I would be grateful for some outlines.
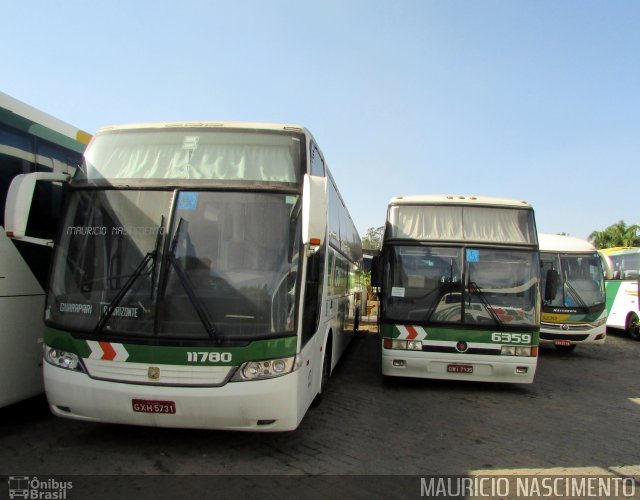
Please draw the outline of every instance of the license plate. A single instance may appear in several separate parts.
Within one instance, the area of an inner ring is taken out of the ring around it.
[[[554,345],[563,346],[570,346],[572,345],[571,341],[567,340],[558,339],[554,340]]]
[[[173,401],[145,400],[141,399],[132,399],[132,407],[134,412],[147,413],[170,414],[176,414],[176,409],[175,402]]]
[[[449,364],[448,366],[447,364],[447,372],[452,373],[462,373],[469,374],[473,373],[473,367],[474,366],[470,365]]]

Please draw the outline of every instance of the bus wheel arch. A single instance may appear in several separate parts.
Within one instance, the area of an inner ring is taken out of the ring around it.
[[[625,327],[626,332],[635,340],[640,341],[640,324],[638,316],[635,312],[630,312],[626,318]]]
[[[331,373],[332,355],[332,330],[329,330],[326,343],[323,348],[322,363],[320,377],[320,387],[312,403],[312,406],[317,407],[322,402]]]

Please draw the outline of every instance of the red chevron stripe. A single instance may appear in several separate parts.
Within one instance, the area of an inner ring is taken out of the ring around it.
[[[407,328],[408,333],[407,340],[412,340],[414,339],[419,335],[413,326],[405,325],[406,330]]]
[[[100,358],[103,360],[113,360],[116,356],[116,352],[113,348],[110,343],[106,342],[99,342],[99,344],[103,351],[103,356]]]

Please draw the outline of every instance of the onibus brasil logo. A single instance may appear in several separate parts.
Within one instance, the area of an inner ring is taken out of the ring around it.
[[[62,481],[50,478],[41,480],[37,477],[23,476],[9,476],[8,480],[9,498],[14,499],[51,500],[63,500],[68,498],[68,492],[73,487],[71,481]]]

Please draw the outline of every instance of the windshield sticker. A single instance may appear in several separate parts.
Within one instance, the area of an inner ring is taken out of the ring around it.
[[[404,298],[405,296],[405,288],[403,287],[392,287],[391,296],[394,297],[399,297]]]
[[[196,210],[198,201],[198,192],[181,192],[179,195],[178,206],[178,210]]]
[[[59,303],[59,309],[60,313],[71,313],[76,314],[91,315],[93,311],[93,304],[71,303]]]
[[[475,249],[467,249],[466,252],[466,258],[467,262],[479,262],[479,250]]]
[[[183,140],[182,150],[194,151],[197,149],[199,140],[199,136],[185,136]]]
[[[128,307],[126,306],[116,306],[111,314],[112,317],[117,317],[131,319],[141,319],[143,315],[143,311],[141,307],[137,306]],[[102,315],[106,314],[108,308],[108,304],[102,304]]]

